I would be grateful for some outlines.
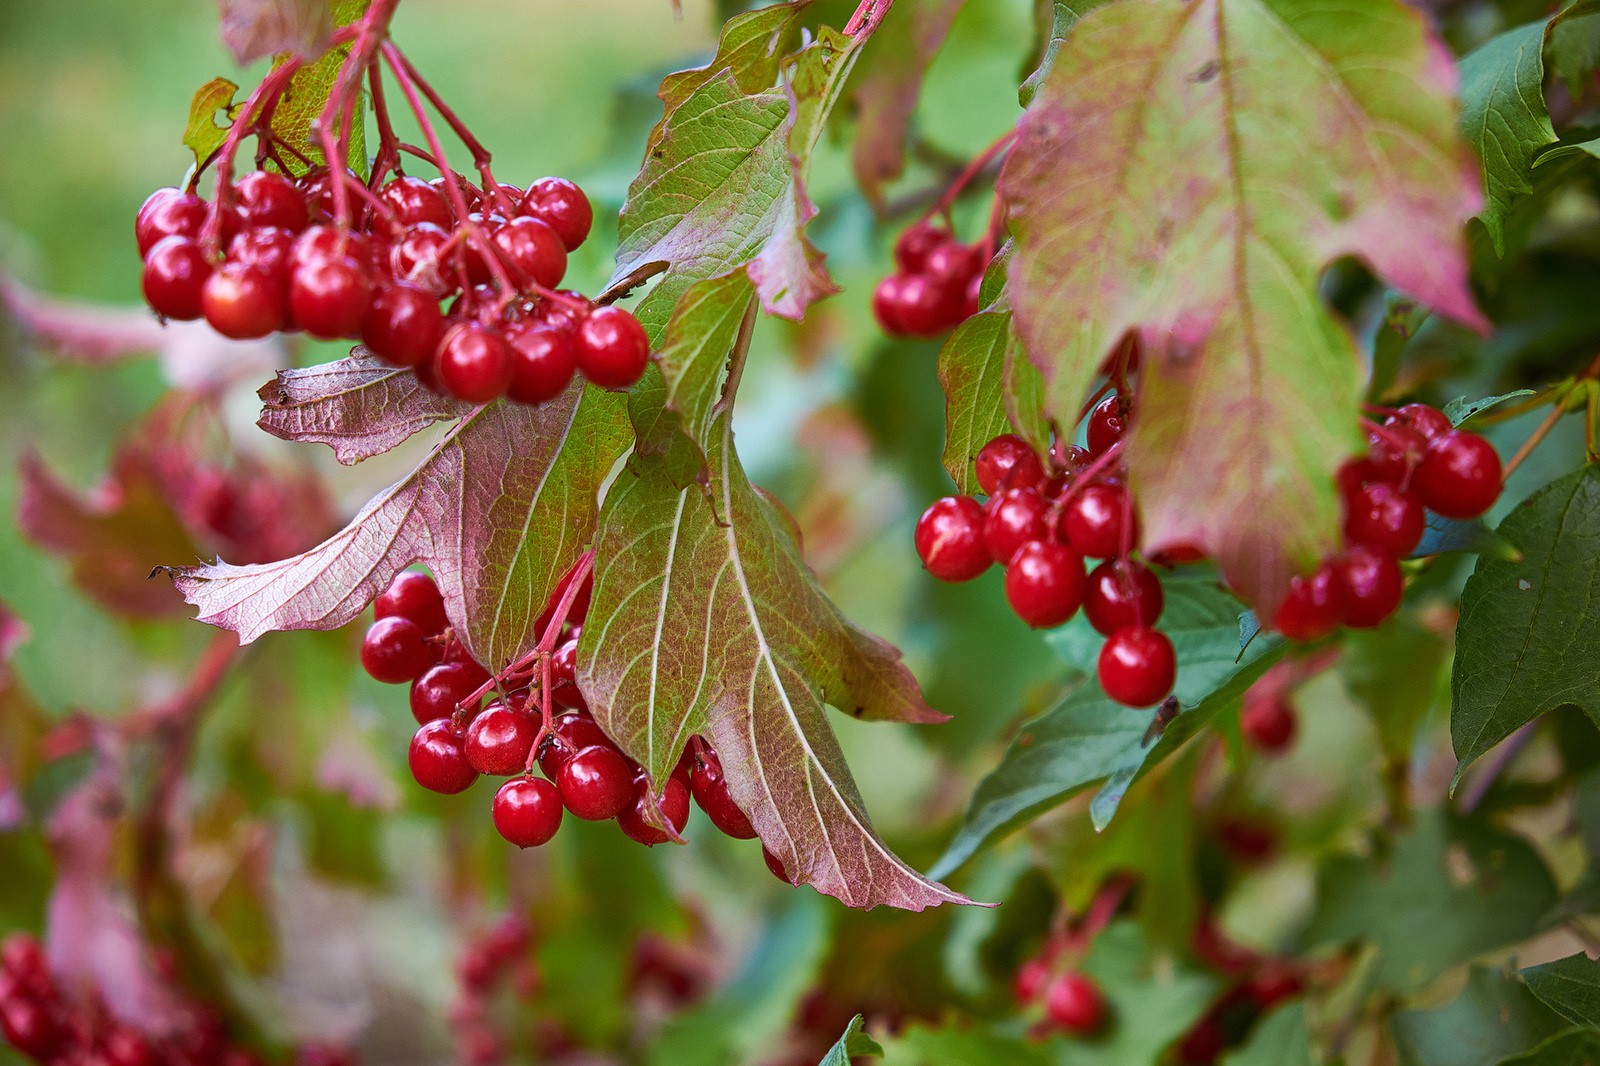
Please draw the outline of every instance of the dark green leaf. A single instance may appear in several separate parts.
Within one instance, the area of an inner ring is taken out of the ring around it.
[[[1458,761],[1457,778],[1479,756],[1526,723],[1569,703],[1600,720],[1600,613],[1595,606],[1600,600],[1600,466],[1589,465],[1544,487],[1510,513],[1497,531],[1523,555],[1520,562],[1481,557],[1463,592],[1452,681],[1452,735]]]
[[[1586,81],[1600,63],[1600,5],[1591,0],[1579,0],[1563,10],[1553,23],[1547,37],[1546,54],[1551,72],[1565,83],[1573,97],[1579,97]]]
[[[1429,1010],[1410,1010],[1397,1013],[1391,1024],[1405,1066],[1495,1066],[1506,1056],[1522,1051],[1562,1028],[1560,1019],[1543,1007],[1521,984],[1496,971],[1475,967],[1461,996],[1442,1007]]]
[[[1501,1059],[1496,1066],[1600,1066],[1600,1033],[1590,1029],[1573,1029],[1555,1035],[1526,1052]]]
[[[1463,57],[1460,62],[1463,131],[1480,158],[1487,201],[1479,215],[1498,254],[1504,252],[1504,219],[1516,197],[1532,191],[1530,173],[1535,157],[1543,147],[1557,140],[1543,99],[1543,48],[1549,20],[1541,20],[1504,32]]]
[[[949,338],[939,353],[939,378],[946,397],[946,441],[943,459],[945,468],[962,492],[979,492],[973,462],[979,450],[995,436],[1017,431],[1010,414],[1029,415],[1022,422],[1022,436],[1038,447],[1049,447],[1049,428],[1040,415],[1039,401],[1043,386],[1037,370],[1023,358],[1007,310],[990,310],[965,320]],[[1016,397],[1019,389],[1025,390],[1025,398]]]
[[[818,1066],[851,1066],[852,1056],[880,1056],[884,1053],[880,1045],[863,1031],[861,1015],[853,1018],[840,1038],[819,1063]]]
[[[1294,1004],[1275,1011],[1260,1021],[1246,1043],[1238,1050],[1228,1053],[1222,1060],[1222,1066],[1312,1066],[1313,1060],[1311,1041],[1304,1004]]]
[[[1600,963],[1580,953],[1556,961],[1518,971],[1531,991],[1548,1006],[1574,1024],[1600,1027]]]
[[[1372,719],[1385,755],[1402,762],[1409,759],[1415,743],[1417,729],[1447,693],[1448,646],[1440,633],[1396,616],[1375,630],[1352,630],[1346,634],[1339,668],[1347,688]]]
[[[1509,561],[1518,561],[1521,557],[1516,547],[1503,536],[1492,530],[1480,519],[1451,519],[1430,511],[1426,515],[1426,522],[1423,536],[1410,557],[1421,558],[1438,553],[1461,552]]]
[[[1373,342],[1372,368],[1367,397],[1369,402],[1378,403],[1385,396],[1397,377],[1402,354],[1410,340],[1431,315],[1427,309],[1419,306],[1416,301],[1390,291],[1385,298],[1385,313]]]

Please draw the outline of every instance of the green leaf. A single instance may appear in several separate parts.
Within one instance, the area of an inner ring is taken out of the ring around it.
[[[709,456],[710,486],[675,488],[659,460],[640,458],[611,486],[602,516],[592,601],[578,653],[579,684],[603,729],[658,782],[665,783],[691,735],[703,735],[719,753],[733,798],[792,878],[858,907],[886,904],[913,909],[966,898],[920,876],[892,854],[875,833],[826,717],[824,702],[866,720],[937,721],[895,649],[849,624],[822,592],[803,560],[787,517],[749,482],[734,451],[729,415],[724,409],[716,417]]]
[[[699,89],[715,77],[726,72],[744,95],[755,94],[776,84],[782,58],[786,53],[800,17],[811,0],[790,0],[740,14],[726,21],[721,32],[717,49],[711,61],[704,66],[671,73],[663,78],[657,94],[664,104],[663,120],[653,130],[648,141],[649,149],[657,144],[669,117]]]
[[[820,1062],[818,1066],[851,1066],[852,1056],[882,1056],[883,1048],[862,1029],[862,1016],[855,1015],[840,1038],[829,1050]]]
[[[315,134],[315,124],[326,105],[351,46],[347,44],[329,50],[318,59],[295,72],[272,115],[271,125],[274,132],[293,148],[316,164],[325,162],[320,142]],[[358,174],[366,173],[365,123],[363,116],[365,94],[358,92],[346,163]],[[336,27],[344,27],[357,21],[366,11],[371,0],[333,0],[333,20]],[[284,160],[296,174],[307,169],[291,155]],[[280,56],[274,66],[287,62],[287,57]]]
[[[950,1027],[937,1029],[914,1025],[889,1042],[886,1066],[994,1066],[1000,1062],[1010,1066],[1051,1066],[1054,1060],[1043,1047],[1006,1034],[979,1029]]]
[[[1363,940],[1380,952],[1373,978],[1385,987],[1401,990],[1417,989],[1443,970],[1537,932],[1558,893],[1541,857],[1521,837],[1484,822],[1462,819],[1438,810],[1420,812],[1409,832],[1395,838],[1386,850],[1370,855],[1340,854],[1327,859],[1317,875],[1317,907],[1305,936],[1309,945]]]
[[[1345,634],[1339,668],[1348,691],[1372,718],[1383,752],[1393,760],[1408,761],[1415,744],[1417,729],[1446,693],[1448,646],[1440,634],[1397,615],[1375,630],[1352,630]]]
[[[1378,403],[1393,385],[1397,377],[1402,354],[1411,339],[1430,316],[1430,311],[1418,306],[1414,300],[1390,292],[1385,295],[1385,314],[1374,338],[1371,376],[1367,392],[1367,401]]]
[[[1573,704],[1600,721],[1600,624],[1595,604],[1600,601],[1600,466],[1589,465],[1544,487],[1509,514],[1496,532],[1522,554],[1519,562],[1481,556],[1463,591],[1452,680],[1452,735],[1458,762],[1456,779],[1475,759],[1523,725],[1563,705]]]
[[[1411,1066],[1494,1066],[1508,1055],[1520,1052],[1560,1029],[1560,1019],[1546,1009],[1518,983],[1497,971],[1475,966],[1465,988],[1457,999],[1437,1009],[1400,1011],[1392,1021],[1392,1030],[1404,1062]]]
[[[1025,107],[1029,105],[1044,80],[1048,77],[1063,43],[1073,26],[1090,10],[1098,5],[1101,0],[1052,0],[1050,7],[1051,26],[1041,54],[1039,66],[1022,84],[1019,91],[1020,102]]]
[[[183,144],[193,152],[197,165],[205,163],[226,140],[228,126],[217,121],[219,112],[231,121],[237,109],[234,100],[239,86],[228,79],[216,77],[196,90],[191,102],[189,116],[182,140]]]
[[[1480,157],[1487,202],[1479,215],[1498,255],[1504,253],[1504,217],[1517,197],[1532,191],[1530,173],[1536,154],[1557,139],[1543,100],[1543,48],[1550,20],[1541,20],[1501,33],[1460,59],[1462,129]]]
[[[1353,6],[1252,0],[1117,0],[1085,15],[1070,32],[1026,113],[1001,181],[1017,250],[1010,271],[1010,302],[1027,352],[1049,383],[1047,411],[1062,426],[1071,424],[1115,345],[1137,332],[1144,358],[1127,458],[1150,550],[1182,544],[1205,550],[1249,601],[1273,608],[1292,577],[1338,547],[1336,468],[1360,446],[1358,359],[1355,343],[1317,294],[1327,264],[1353,254],[1395,289],[1455,320],[1484,327],[1469,290],[1461,221],[1476,210],[1480,196],[1454,122],[1454,71],[1418,13],[1395,0],[1356,0]]]
[[[1562,959],[1518,971],[1530,990],[1545,1004],[1574,1024],[1600,1027],[1600,963],[1580,952]]]
[[[1310,1066],[1314,1063],[1305,1005],[1294,1004],[1268,1014],[1258,1025],[1242,1047],[1225,1055],[1221,1066]]]
[[[662,376],[665,391],[662,401],[677,418],[668,423],[694,443],[701,467],[709,449],[716,406],[721,396],[727,365],[754,299],[754,290],[743,272],[696,283],[685,292],[669,321],[655,360]],[[644,442],[647,451],[658,450],[666,446],[654,428]],[[687,483],[675,478],[677,485]]]
[[[1096,827],[1108,824],[1128,787],[1140,773],[1162,761],[1234,701],[1283,654],[1286,646],[1277,639],[1259,639],[1241,656],[1238,644],[1238,603],[1208,580],[1187,579],[1166,581],[1166,603],[1161,626],[1174,642],[1178,658],[1177,697],[1184,709],[1158,739],[1146,741],[1156,711],[1131,710],[1104,697],[1092,676],[1091,637],[1070,625],[1049,635],[1055,649],[1089,679],[1078,682],[1049,710],[1026,725],[1010,745],[999,766],[979,784],[960,830],[933,868],[932,876],[943,877],[959,867],[994,839],[1053,808],[1095,781],[1106,780],[1090,807]]]
[[[1551,72],[1565,83],[1569,91],[1575,98],[1580,96],[1585,82],[1600,64],[1600,4],[1590,0],[1579,0],[1563,10],[1554,20],[1547,37],[1546,54]]]
[[[997,435],[1020,431],[1022,436],[1041,451],[1049,448],[1049,427],[1040,414],[1042,378],[1022,354],[1007,310],[989,310],[967,319],[954,331],[939,353],[938,373],[946,398],[946,440],[943,458],[944,467],[961,491],[971,493],[979,492],[973,462],[979,450]]]
[[[1513,562],[1520,561],[1521,556],[1517,548],[1503,536],[1491,529],[1480,519],[1451,519],[1430,511],[1426,515],[1424,533],[1410,557],[1421,558],[1440,553],[1463,552]]]
[[[1600,1066],[1600,1034],[1591,1029],[1571,1029],[1553,1036],[1526,1052],[1501,1059],[1496,1066]]]
[[[1454,425],[1460,425],[1482,412],[1507,401],[1524,397],[1535,395],[1535,391],[1531,389],[1519,389],[1508,393],[1472,400],[1462,396],[1447,403],[1442,410]]]

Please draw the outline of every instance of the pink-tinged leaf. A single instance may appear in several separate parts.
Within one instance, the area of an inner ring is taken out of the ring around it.
[[[787,54],[801,14],[809,6],[810,0],[790,0],[736,15],[724,24],[714,56],[705,66],[669,73],[662,81],[657,93],[664,105],[664,115],[649,137],[646,152],[657,143],[669,116],[697,90],[714,77],[727,71],[743,93],[754,94],[773,86],[777,80],[781,59]]]
[[[637,458],[610,489],[597,545],[594,594],[578,652],[580,684],[599,724],[659,782],[666,780],[692,734],[705,736],[720,754],[733,795],[767,847],[796,879],[856,907],[887,905],[917,910],[944,902],[971,902],[907,868],[876,835],[825,715],[825,703],[863,719],[934,723],[942,718],[925,705],[917,684],[892,647],[852,626],[823,594],[799,552],[788,519],[752,486],[734,454],[728,415],[718,415],[710,454],[711,486],[677,489],[659,458]]]
[[[200,610],[197,619],[238,633],[245,644],[272,630],[336,628],[356,618],[402,569],[419,561],[433,570],[457,633],[479,662],[498,668],[521,656],[537,643],[536,622],[556,584],[589,542],[598,512],[598,488],[628,444],[622,397],[575,383],[564,395],[539,407],[496,402],[461,420],[410,475],[378,495],[341,531],[308,552],[272,563],[242,566],[225,563],[169,569],[185,599]]]
[[[30,633],[28,625],[13,613],[10,607],[0,601],[0,689],[10,681],[9,664],[16,651],[28,640]]]
[[[901,176],[904,169],[907,138],[925,74],[966,0],[903,0],[890,11],[874,35],[878,42],[864,57],[865,67],[851,96],[856,106],[857,119],[851,159],[857,180],[868,199],[881,208],[883,185]]]
[[[284,440],[324,443],[332,448],[339,463],[350,465],[391,450],[434,422],[465,417],[474,407],[423,387],[412,372],[385,363],[360,347],[347,358],[306,368],[281,371],[257,392],[265,405],[257,424],[267,432]]]
[[[220,0],[220,37],[240,65],[266,56],[283,53],[305,60],[314,59],[328,48],[334,26],[330,0]]]
[[[1485,325],[1468,289],[1462,225],[1482,201],[1473,165],[1456,132],[1454,72],[1418,13],[1393,0],[1290,4],[1269,0],[1117,0],[1076,23],[1027,112],[1001,182],[1017,244],[1010,275],[1011,301],[1027,353],[1048,378],[1048,413],[1070,425],[1106,358],[1124,337],[1137,331],[1145,354],[1127,459],[1144,515],[1147,548],[1191,544],[1215,556],[1232,583],[1270,612],[1294,570],[1306,569],[1338,543],[1334,469],[1360,444],[1357,352],[1353,340],[1317,295],[1319,272],[1339,256],[1357,256],[1395,287],[1461,323]]]

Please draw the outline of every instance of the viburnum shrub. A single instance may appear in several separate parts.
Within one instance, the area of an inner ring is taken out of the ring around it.
[[[0,124],[13,167],[0,298],[23,343],[0,370],[17,531],[0,587],[0,1055],[57,1066],[439,1063],[1001,1064],[1559,1066],[1599,1061],[1600,533],[1599,185],[1600,22],[1585,3],[1536,12],[1502,2],[1147,0],[1005,5],[918,0],[718,5],[720,32],[663,5],[419,5],[390,0],[226,0],[221,39],[254,80],[201,85],[185,119],[157,100],[197,71],[178,15],[139,9],[140,32],[86,47],[38,33],[110,34],[136,16],[88,1],[7,12]],[[88,292],[120,281],[134,307],[110,308],[35,292],[23,269]],[[640,104],[641,73],[690,48],[702,57],[658,81],[659,112]],[[140,140],[155,123],[182,130],[183,164]]]

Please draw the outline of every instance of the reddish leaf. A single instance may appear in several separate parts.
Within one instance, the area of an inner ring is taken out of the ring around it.
[[[220,0],[220,37],[240,65],[268,55],[287,53],[308,61],[327,50],[334,27],[330,0]]]
[[[501,667],[531,649],[539,636],[533,628],[554,587],[586,545],[594,527],[599,486],[627,445],[627,426],[621,397],[576,383],[557,400],[535,407],[496,402],[461,420],[412,473],[374,498],[344,529],[308,552],[272,563],[242,566],[219,561],[212,565],[168,568],[185,599],[199,609],[198,619],[236,632],[246,644],[273,629],[333,629],[354,619],[400,570],[418,561],[429,566],[443,592],[451,621],[471,652],[484,664]],[[341,391],[337,374],[317,379],[332,388],[327,403],[352,409],[329,418],[354,435],[376,435],[387,412],[360,391]]]
[[[1011,301],[1027,352],[1049,381],[1048,409],[1063,424],[1071,423],[1104,359],[1127,333],[1138,330],[1146,358],[1128,459],[1144,512],[1147,547],[1192,543],[1215,554],[1232,583],[1270,610],[1294,569],[1307,567],[1337,542],[1334,468],[1359,445],[1356,346],[1316,295],[1319,272],[1338,256],[1357,255],[1394,286],[1462,323],[1484,325],[1467,288],[1461,224],[1482,201],[1473,166],[1456,133],[1453,66],[1418,14],[1393,0],[1362,0],[1338,11],[1255,0],[1121,0],[1090,13],[1071,31],[1021,124],[1020,137],[1001,180],[1018,246],[1011,270]]]

